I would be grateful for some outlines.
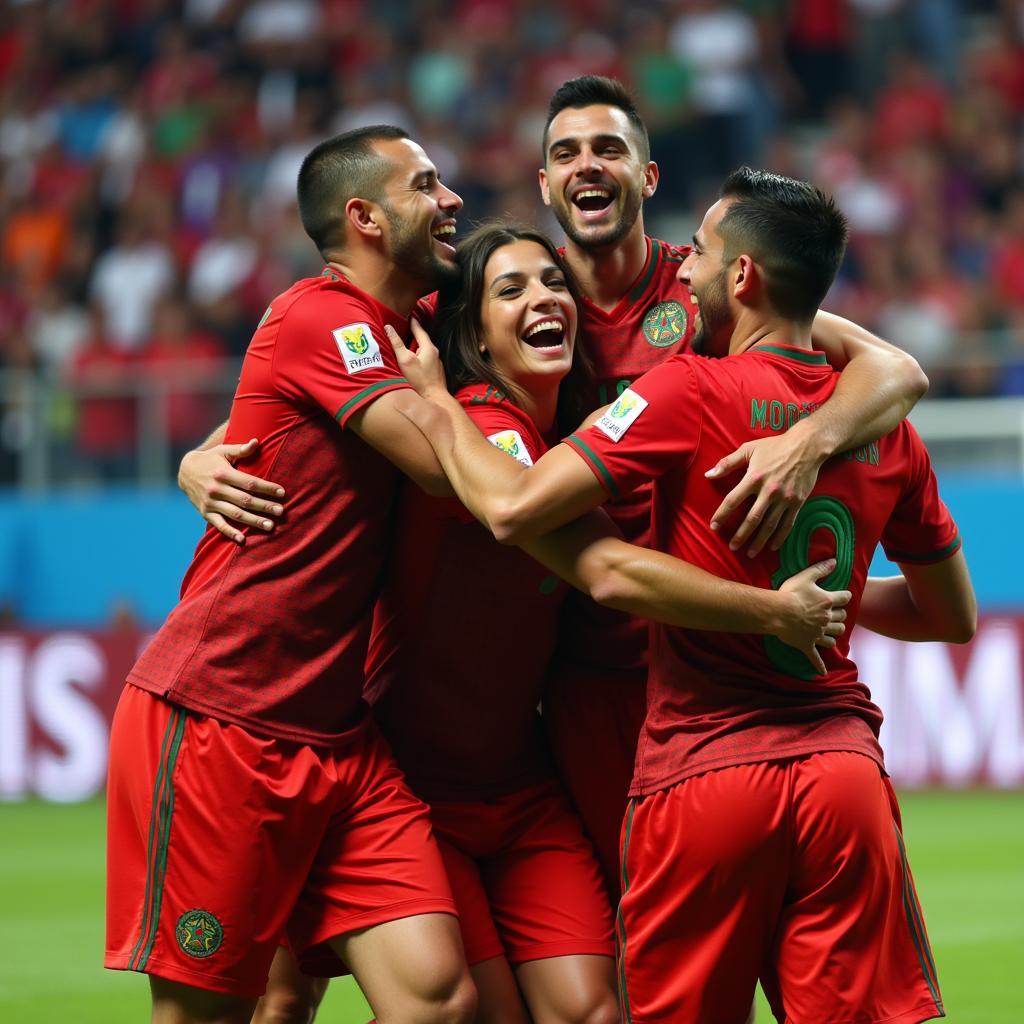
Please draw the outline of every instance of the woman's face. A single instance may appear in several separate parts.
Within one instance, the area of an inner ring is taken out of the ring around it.
[[[577,320],[577,311],[564,275],[544,247],[534,241],[516,240],[496,250],[485,265],[481,313],[481,342],[495,368],[501,375],[527,392],[542,381],[561,381],[571,367]]]

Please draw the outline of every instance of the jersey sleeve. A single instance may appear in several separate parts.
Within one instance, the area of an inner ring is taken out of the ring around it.
[[[924,564],[937,563],[953,555],[962,546],[959,531],[947,507],[939,496],[937,483],[927,450],[914,428],[908,422],[901,425],[898,441],[906,468],[906,486],[883,531],[881,541],[887,557],[895,563]]]
[[[624,391],[593,426],[571,435],[564,441],[583,458],[610,497],[617,498],[670,470],[688,467],[696,453],[702,421],[702,398],[697,374],[687,358],[674,357],[645,374]]]
[[[344,427],[351,416],[387,392],[409,387],[408,381],[401,375],[380,316],[368,305],[349,296],[328,294],[314,297],[292,306],[282,324],[274,357],[274,375],[282,390],[290,397],[311,399]]]

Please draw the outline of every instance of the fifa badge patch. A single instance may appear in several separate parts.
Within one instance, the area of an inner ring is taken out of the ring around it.
[[[520,434],[514,430],[508,430],[487,436],[487,440],[493,445],[514,458],[523,465],[528,467],[533,465],[532,459]]]
[[[335,329],[332,333],[349,374],[355,374],[376,367],[382,367],[384,363],[379,345],[374,338],[370,326],[366,323],[354,323]]]
[[[606,413],[594,425],[613,441],[617,443],[649,404],[645,399],[630,389],[626,389]]]
[[[200,909],[193,909],[181,915],[176,924],[176,937],[180,948],[187,955],[194,958],[205,958],[213,955],[220,948],[223,938],[223,929],[216,917],[208,912]]]
[[[643,334],[648,343],[657,348],[666,348],[680,341],[684,336],[688,322],[688,312],[678,301],[665,301],[657,304],[650,308],[644,317],[642,324]]]

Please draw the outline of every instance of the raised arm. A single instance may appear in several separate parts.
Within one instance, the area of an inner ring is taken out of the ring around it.
[[[785,434],[747,442],[708,471],[708,477],[720,477],[744,467],[745,475],[725,498],[712,518],[712,528],[724,530],[736,510],[751,498],[755,500],[729,542],[734,551],[749,542],[751,557],[768,545],[777,550],[788,535],[798,513],[813,488],[822,464],[834,455],[877,439],[895,429],[926,391],[928,381],[915,359],[855,324],[833,314],[819,311],[813,325],[813,341],[842,372],[832,397],[812,415],[795,423]]]
[[[777,592],[723,579],[667,554],[626,543],[602,510],[596,510],[542,537],[523,543],[522,548],[562,578],[601,604],[662,623],[694,629],[773,635],[802,652],[822,674],[826,670],[817,648],[835,646],[835,638],[844,632],[845,607],[851,596],[849,591],[829,593],[815,584],[835,567],[834,559],[816,563],[785,582]]]
[[[274,525],[272,518],[282,514],[284,508],[278,503],[284,496],[284,489],[275,483],[250,475],[235,468],[235,462],[252,455],[260,445],[258,439],[252,439],[242,444],[223,444],[227,426],[226,420],[197,448],[185,454],[180,463],[177,480],[180,488],[203,517],[220,532],[238,544],[244,544],[244,534],[235,527],[235,523],[267,531],[272,530]]]
[[[858,624],[877,633],[906,641],[940,641],[952,643],[966,643],[973,638],[977,623],[976,599],[962,550],[944,561],[929,565],[901,565],[902,575],[886,578],[870,577],[867,582],[858,615]]]

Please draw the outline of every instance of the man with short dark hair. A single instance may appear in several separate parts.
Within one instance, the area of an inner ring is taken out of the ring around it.
[[[877,740],[882,717],[847,654],[855,620],[902,639],[965,642],[973,635],[977,610],[956,527],[940,498],[925,448],[909,424],[828,461],[780,550],[741,558],[709,525],[724,488],[700,468],[755,438],[791,430],[831,397],[838,376],[811,346],[811,324],[845,248],[845,220],[830,198],[806,183],[743,167],[725,182],[720,200],[707,212],[678,277],[698,303],[700,328],[693,344],[714,359],[671,358],[627,388],[592,427],[579,430],[528,468],[494,459],[445,389],[436,354],[420,330],[417,356],[391,334],[403,370],[427,402],[410,412],[430,440],[461,501],[502,540],[531,545],[596,504],[653,480],[653,546],[726,578],[772,587],[807,561],[833,556],[837,565],[823,585],[854,591],[846,632],[835,649],[823,655],[828,672],[820,677],[802,654],[777,641],[656,625],[652,629],[647,709],[623,831],[622,896],[618,913],[619,979],[626,1021],[738,1024],[746,1018],[759,976],[777,1018],[799,1024],[836,1020],[913,1024],[945,1014],[903,844],[899,812]],[[615,563],[597,543],[586,554],[594,589],[607,601],[618,584]],[[898,579],[867,585],[868,566],[878,541],[904,572]],[[568,577],[579,568],[560,556],[557,532],[546,543],[548,566]]]
[[[690,246],[677,247],[644,234],[643,204],[656,193],[660,171],[651,158],[646,127],[621,83],[593,75],[566,81],[552,96],[545,128],[540,188],[566,235],[565,256],[584,293],[579,325],[580,341],[594,366],[594,386],[586,404],[595,409],[613,402],[638,377],[673,356],[690,352],[696,313],[689,291],[676,277]],[[559,767],[594,842],[615,902],[619,889],[619,831],[645,706],[648,622],[600,605],[575,592],[570,595],[561,629],[559,653],[545,694],[544,713]],[[723,474],[741,466],[748,471],[715,512],[714,524],[724,530],[730,513],[757,496],[731,540],[737,548],[749,542],[754,554],[774,535],[784,537],[826,458],[851,446],[858,435],[872,440],[895,428],[924,391],[927,382],[914,360],[846,321],[822,313],[814,322],[814,341],[843,373],[833,399],[783,437],[748,443],[718,469]],[[606,510],[629,542],[648,544],[651,520],[650,487],[646,484],[607,503]]]
[[[227,427],[227,441],[259,436],[263,443],[251,463],[287,488],[291,516],[272,536],[257,535],[243,548],[211,530],[201,539],[182,586],[181,600],[132,669],[112,727],[109,788],[107,966],[150,974],[155,1024],[213,1020],[248,1024],[282,935],[303,962],[331,974],[350,967],[380,1021],[470,1022],[476,995],[462,954],[455,908],[424,805],[408,790],[363,703],[364,664],[374,602],[390,544],[390,516],[400,469],[430,490],[444,483],[433,453],[401,411],[414,397],[395,365],[384,327],[405,331],[415,302],[454,269],[451,237],[462,201],[441,183],[425,152],[399,128],[376,126],[330,139],[309,153],[298,176],[301,218],[327,264],[321,276],[301,280],[270,303],[248,349]]]

